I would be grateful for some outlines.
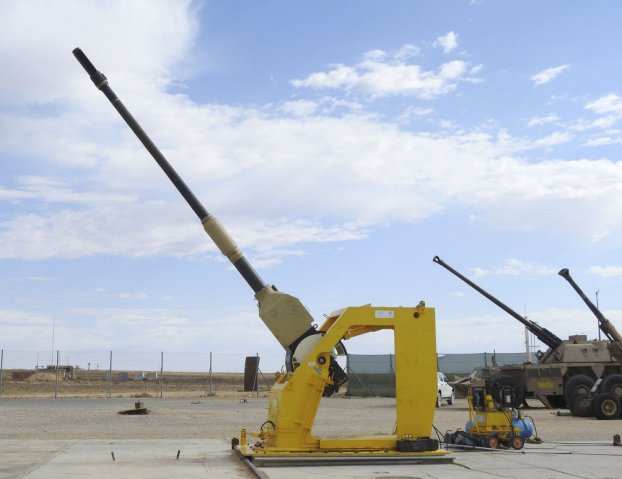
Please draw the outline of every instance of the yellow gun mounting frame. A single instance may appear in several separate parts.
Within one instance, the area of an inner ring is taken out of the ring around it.
[[[431,439],[437,384],[437,360],[435,342],[435,311],[422,303],[417,307],[349,307],[331,314],[319,330],[322,337],[295,371],[281,375],[271,389],[269,397],[268,418],[261,431],[249,434],[242,430],[239,447],[240,454],[260,464],[268,464],[272,458],[318,457],[329,458],[351,456],[372,458],[432,459],[437,461],[447,453],[438,449],[438,441]],[[387,435],[335,438],[318,438],[311,433],[324,388],[329,380],[330,355],[339,342],[363,334],[384,329],[394,331],[396,390],[396,423],[394,433]],[[253,444],[249,443],[252,437],[257,438]]]

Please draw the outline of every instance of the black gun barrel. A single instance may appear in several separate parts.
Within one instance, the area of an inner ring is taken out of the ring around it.
[[[571,276],[568,268],[563,268],[557,273],[561,276],[568,282],[579,295],[588,307],[597,318],[599,322],[599,327],[608,338],[609,340],[617,342],[622,347],[622,337],[613,324],[607,319],[606,319],[602,313],[592,302],[576,283]]]
[[[487,292],[447,264],[440,257],[436,256],[433,259],[434,262],[442,266],[463,281],[520,322],[541,341],[550,348],[554,349],[560,346],[563,340],[547,329],[542,327],[536,323],[523,317],[509,307]]]
[[[226,231],[217,221],[214,216],[210,215],[201,203],[170,164],[158,148],[127,109],[111,88],[105,75],[97,70],[80,48],[75,48],[72,53],[86,71],[97,88],[101,90],[155,160],[199,218],[210,236],[221,250],[230,260],[255,293],[263,289],[266,285],[237,247]]]

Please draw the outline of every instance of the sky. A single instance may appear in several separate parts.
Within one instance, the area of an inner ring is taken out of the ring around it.
[[[613,323],[622,329],[622,234],[622,67],[619,60],[621,4],[615,1],[340,1],[74,1],[0,0],[0,343],[7,366],[50,361],[58,349],[63,363],[105,362],[109,351],[159,360],[162,350],[184,369],[212,353],[242,366],[242,356],[260,354],[269,370],[283,363],[283,350],[258,318],[253,292],[205,235],[198,219],[71,54],[76,46],[84,51],[210,213],[221,220],[264,280],[301,299],[319,325],[328,313],[349,305],[414,306],[422,300],[435,309],[438,353],[516,352],[525,350],[523,326],[431,260],[436,255],[518,312],[563,338],[575,333],[598,337],[596,318],[557,272],[564,267]],[[387,332],[364,335],[345,344],[350,352],[364,354],[392,353],[392,337]]]

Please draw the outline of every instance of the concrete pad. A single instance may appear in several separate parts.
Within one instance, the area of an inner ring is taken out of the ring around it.
[[[20,478],[49,461],[52,458],[63,451],[66,447],[70,446],[74,441],[27,440],[15,439],[8,440],[4,439],[0,441],[0,479],[7,479]]]
[[[453,464],[391,465],[375,465],[338,467],[324,466],[293,468],[258,468],[270,479],[338,477],[348,479],[378,479],[384,477],[414,478],[433,477],[437,479],[473,479],[485,477],[506,477],[516,479],[568,479],[572,478],[609,479],[622,477],[622,448],[600,443],[567,443],[563,444],[528,445],[521,451],[486,451],[478,450],[453,452],[455,459]]]
[[[251,472],[232,451],[228,441],[216,439],[135,440],[10,440],[4,439],[0,441],[0,478],[52,479],[74,477],[100,479],[115,477],[127,477],[157,479],[164,478],[253,478]],[[472,479],[490,476],[520,479],[567,479],[572,478],[609,479],[622,477],[622,449],[603,442],[551,442],[538,445],[529,444],[521,451],[492,451],[480,450],[451,452],[455,458],[453,464],[329,466],[295,467],[263,467],[257,468],[265,478],[274,479],[337,477],[349,479],[375,479],[386,477],[453,479],[457,478]],[[180,450],[179,461],[176,452]]]
[[[49,444],[47,448],[40,445],[33,445],[33,441],[25,441],[21,444],[16,444],[10,453],[3,448],[0,454],[0,461],[3,465],[2,478],[49,479],[63,479],[74,477],[99,479],[114,477],[127,477],[157,479],[184,478],[247,478],[252,476],[246,467],[231,450],[230,444],[221,440],[172,441],[166,440],[128,440],[120,441],[88,440],[67,445],[65,440],[59,445]],[[29,457],[31,462],[28,468],[24,466]],[[56,441],[43,441],[50,444]]]

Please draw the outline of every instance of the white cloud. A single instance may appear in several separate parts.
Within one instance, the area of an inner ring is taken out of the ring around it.
[[[584,142],[581,146],[588,147],[596,147],[615,144],[622,144],[622,138],[618,137],[603,136],[599,136],[590,138]]]
[[[297,87],[308,87],[320,89],[327,88],[349,88],[357,84],[359,80],[359,76],[354,68],[339,64],[333,66],[332,70],[325,72],[319,72],[311,74],[304,80],[293,80],[292,84]]]
[[[410,44],[406,44],[391,55],[398,61],[407,61],[409,58],[419,56],[421,53],[421,49],[414,45]]]
[[[493,313],[483,314],[479,311],[475,314],[465,313],[460,316],[449,319],[437,318],[437,343],[441,345],[443,353],[457,352],[464,353],[469,352],[473,353],[485,351],[510,352],[524,351],[524,326],[504,312],[491,305]],[[562,308],[552,307],[527,312],[527,318],[550,330],[560,338],[565,339],[574,334],[587,334],[590,339],[598,335],[594,318],[587,308]],[[482,332],[478,337],[476,344],[465,344],[464,338],[469,336],[474,329]],[[622,311],[608,311],[608,316],[614,318],[622,316]],[[499,329],[504,330],[504,334],[498,334]],[[541,350],[547,347],[540,345]]]
[[[512,258],[505,261],[505,264],[488,269],[478,267],[470,268],[475,278],[493,275],[494,276],[522,276],[520,277],[547,276],[557,273],[557,269],[547,266],[546,266],[534,261],[526,261]]]
[[[3,332],[3,347],[5,351],[5,367],[24,367],[26,361],[30,362],[27,367],[34,367],[38,351],[42,352],[40,362],[48,362],[53,328],[55,336],[54,349],[60,350],[63,360],[68,355],[71,363],[86,368],[89,360],[93,369],[99,360],[101,368],[108,365],[108,350],[114,345],[113,361],[117,363],[130,360],[137,362],[152,356],[154,367],[160,365],[160,351],[164,351],[168,370],[173,369],[174,360],[180,361],[178,367],[183,370],[193,369],[197,358],[184,357],[182,353],[200,352],[208,356],[210,351],[214,353],[215,371],[223,371],[224,362],[237,361],[232,370],[242,371],[244,354],[262,352],[262,363],[270,357],[270,368],[279,369],[285,357],[269,331],[257,316],[256,308],[252,307],[247,310],[221,312],[213,311],[183,311],[158,308],[106,308],[79,308],[65,312],[61,319],[17,310],[0,310],[0,326]],[[203,370],[208,370],[209,357],[205,357]],[[90,360],[80,358],[99,358]],[[29,349],[23,349],[26,343]]]
[[[286,101],[280,104],[280,111],[289,116],[301,118],[313,115],[334,115],[355,113],[362,110],[362,105],[356,102],[330,97],[324,97],[318,100],[309,100],[303,99]]]
[[[333,65],[329,71],[311,73],[303,80],[291,80],[292,85],[298,88],[306,87],[316,89],[342,89],[346,91],[360,91],[376,97],[396,95],[412,96],[423,99],[432,99],[455,90],[460,82],[467,81],[476,82],[480,68],[469,69],[469,65],[463,61],[454,60],[440,65],[436,71],[425,70],[419,65],[405,63],[409,58],[419,53],[418,48],[411,45],[406,45],[396,52],[390,53],[379,50],[373,50],[365,54],[362,62],[354,66],[348,66],[341,64]]]
[[[496,227],[571,231],[598,240],[622,228],[621,166],[613,161],[562,160],[531,163],[525,159],[531,149],[546,148],[571,140],[570,134],[557,132],[539,139],[515,138],[504,132],[485,134],[478,129],[464,130],[449,122],[446,132],[405,131],[362,109],[359,103],[329,97],[312,102],[303,98],[257,109],[214,104],[201,105],[182,95],[165,93],[171,67],[184,56],[195,32],[188,2],[156,2],[131,52],[117,55],[129,43],[123,34],[111,40],[120,44],[85,48],[121,95],[128,94],[133,112],[209,210],[218,216],[250,257],[269,265],[286,255],[305,255],[306,244],[363,239],[373,226],[392,222],[415,222],[458,204],[475,217]],[[50,40],[41,54],[66,47],[66,65],[53,71],[59,82],[50,99],[66,98],[62,108],[32,112],[3,110],[0,114],[0,152],[8,158],[30,158],[29,174],[2,179],[0,200],[12,207],[0,219],[0,258],[78,257],[99,254],[130,255],[218,255],[188,207],[72,57],[71,48]],[[447,62],[431,72],[405,62],[420,55],[418,46],[406,45],[396,51],[371,50],[355,67],[342,65],[298,81],[300,85],[358,90],[377,95],[403,94],[428,99],[454,90],[461,81],[469,80],[469,65],[461,61]],[[30,31],[14,32],[26,50],[0,47],[0,59],[12,66],[28,53]],[[79,17],[85,4],[104,16],[123,14],[137,20],[139,8],[113,2],[110,12],[100,10],[99,3],[83,2],[75,16]],[[2,90],[5,95],[25,103],[43,101],[39,89],[17,86]],[[619,98],[608,96],[587,105],[594,112],[617,111]],[[14,2],[1,14],[3,22],[23,21],[21,2]],[[430,115],[433,110],[412,105],[409,115]],[[52,20],[59,8],[38,4]],[[161,29],[156,25],[164,15],[177,20]],[[143,36],[152,37],[153,45],[168,44],[161,49],[146,44]],[[45,76],[43,68],[30,71],[31,76]],[[577,214],[565,214],[571,207]]]
[[[541,126],[552,123],[558,122],[561,119],[555,114],[551,114],[541,117],[533,117],[528,121],[527,126],[531,127],[534,126]]]
[[[147,294],[143,292],[134,293],[126,292],[123,292],[119,293],[119,298],[125,300],[144,300],[148,298]]]
[[[566,230],[598,240],[622,228],[622,202],[619,189],[622,182],[622,165],[612,161],[562,160],[530,163],[520,158],[531,149],[549,147],[569,140],[568,134],[556,133],[537,140],[514,138],[503,131],[497,136],[460,130],[434,134],[407,132],[361,113],[337,118],[318,115],[300,118],[282,118],[279,107],[261,113],[250,110],[195,105],[182,97],[153,96],[150,106],[140,106],[158,144],[165,145],[165,153],[209,211],[218,216],[250,257],[270,265],[286,254],[304,254],[305,244],[330,241],[349,241],[364,238],[370,226],[391,222],[414,222],[458,203],[482,220],[498,227],[520,229]],[[0,193],[7,200],[19,202],[0,221],[0,258],[82,257],[95,254],[148,255],[218,255],[192,213],[146,153],[120,124],[116,135],[125,140],[112,148],[103,143],[95,168],[90,168],[88,184],[68,178],[26,177]],[[88,113],[78,109],[56,119],[69,145],[74,137],[92,145],[100,141]],[[58,147],[58,157],[64,156],[63,146],[54,144],[54,130],[37,145],[42,150]],[[27,142],[29,130],[9,132],[18,141]],[[168,111],[176,122],[149,112]],[[576,214],[565,214],[570,207]]]
[[[2,330],[3,342],[3,347],[5,350],[13,348],[13,344],[20,345],[29,344],[34,349],[47,349],[51,343],[52,330],[54,321],[53,315],[46,315],[14,309],[0,309],[0,329]],[[4,367],[11,367],[7,365],[8,357],[5,357],[5,362]]]
[[[140,85],[158,83],[162,85],[168,82],[172,68],[187,51],[198,29],[190,0],[138,0],[130,2],[114,1],[109,2],[60,0],[53,2],[41,0],[8,0],[2,2],[0,14],[0,83],[4,86],[0,92],[0,100],[10,104],[19,102],[36,103],[51,103],[63,98],[82,96],[89,86],[77,73],[81,68],[70,52],[76,47],[81,47],[96,65],[106,65],[106,72],[117,78],[123,77]]]
[[[593,120],[589,120],[582,118],[575,121],[567,127],[571,131],[575,131],[582,132],[591,130],[596,129],[609,129],[620,119],[614,115],[606,115],[601,117],[600,117]]]
[[[563,72],[568,69],[570,65],[566,64],[546,69],[531,76],[530,80],[531,79],[535,86],[539,86],[548,83],[558,76]]]
[[[451,31],[446,34],[438,37],[434,44],[434,45],[442,48],[444,53],[449,53],[454,50],[458,47],[458,37],[456,33]]]
[[[317,102],[306,100],[297,100],[293,101],[284,102],[282,106],[283,111],[287,114],[299,117],[307,116],[313,114],[317,111],[318,107]]]
[[[594,119],[579,118],[568,126],[568,131],[579,132],[588,132],[591,130],[602,130],[593,134],[583,142],[582,146],[587,147],[595,147],[614,144],[619,144],[622,140],[620,136],[620,130],[613,126],[622,119],[622,98],[615,94],[610,93],[585,104],[584,108],[599,116]]]
[[[622,98],[615,94],[608,94],[586,104],[584,109],[590,110],[598,114],[612,114],[618,117],[622,117]]]
[[[604,266],[593,266],[589,268],[590,273],[606,278],[612,278],[610,277],[618,278],[618,277],[622,278],[622,266],[610,265]]]
[[[534,146],[546,148],[555,146],[564,143],[571,141],[573,139],[573,135],[568,132],[555,132],[545,137],[534,140]]]
[[[400,123],[407,123],[414,119],[418,119],[432,115],[436,111],[432,108],[412,107],[407,107],[404,112],[398,116],[397,121]]]

